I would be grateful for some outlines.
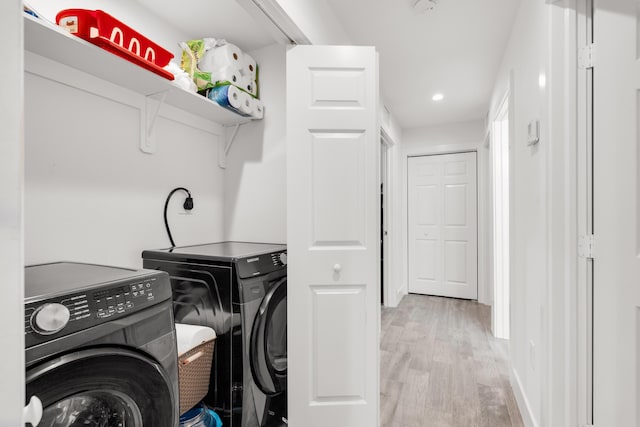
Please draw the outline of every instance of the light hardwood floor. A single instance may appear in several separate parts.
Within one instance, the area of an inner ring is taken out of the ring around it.
[[[523,423],[509,381],[506,342],[492,337],[490,330],[490,308],[475,302],[427,296],[407,295],[397,309],[382,308],[381,368],[381,427],[522,427]]]

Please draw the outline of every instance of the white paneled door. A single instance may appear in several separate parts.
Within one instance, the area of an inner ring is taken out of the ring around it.
[[[477,198],[476,152],[410,157],[408,161],[408,174],[409,292],[413,293],[470,299],[477,299]]]
[[[380,300],[380,270],[379,129],[377,122],[378,88],[377,57],[373,47],[297,46],[289,50],[287,56],[287,155],[288,291],[288,349],[289,425],[295,427],[378,427],[379,385],[378,341]]]

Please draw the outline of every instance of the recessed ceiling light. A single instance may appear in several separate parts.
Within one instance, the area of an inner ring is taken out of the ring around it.
[[[440,93],[437,93],[433,95],[432,100],[437,102],[438,101],[442,101],[444,99],[444,95]]]

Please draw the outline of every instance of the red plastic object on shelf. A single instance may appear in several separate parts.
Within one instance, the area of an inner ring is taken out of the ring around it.
[[[100,10],[72,9],[67,9],[59,12],[56,17],[57,24],[71,33],[110,52],[163,77],[169,80],[175,80],[172,73],[163,69],[174,56],[173,54],[105,12]]]

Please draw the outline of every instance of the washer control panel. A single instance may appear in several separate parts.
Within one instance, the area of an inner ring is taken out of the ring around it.
[[[153,302],[155,298],[153,284],[153,279],[128,285],[101,291],[93,293],[93,299],[97,310],[95,315],[99,318],[106,319],[118,314],[122,314],[127,312],[142,304],[149,302]]]
[[[287,262],[287,251],[280,251],[269,254],[264,254],[246,258],[239,259],[236,264],[238,271],[239,278],[248,278],[266,274],[286,268]]]
[[[36,335],[40,335],[44,336],[56,334],[66,328],[71,323],[75,323],[91,317],[91,311],[88,297],[86,293],[65,297],[52,299],[42,303],[38,303],[30,304],[25,307],[25,333],[27,341],[29,336]]]
[[[73,294],[49,298],[45,300],[26,304],[25,309],[25,343],[27,348],[49,340],[95,326],[132,313],[161,301],[171,298],[171,288],[165,275],[158,275],[154,274],[131,280],[99,286],[85,292],[78,292]]]

